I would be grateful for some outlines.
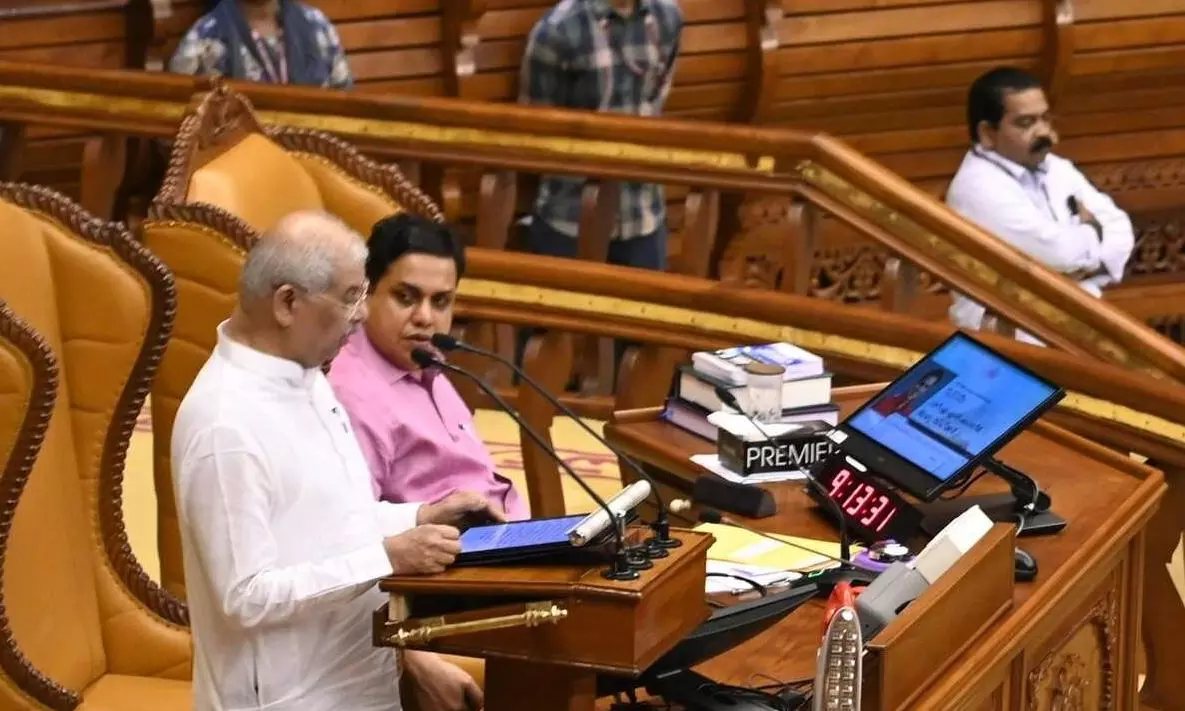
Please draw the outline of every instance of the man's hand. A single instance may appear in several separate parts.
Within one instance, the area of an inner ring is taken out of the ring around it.
[[[471,491],[456,491],[432,503],[422,505],[417,515],[417,524],[442,524],[450,526],[459,526],[467,519],[489,519],[493,522],[505,522],[507,518],[504,511],[481,495]]]
[[[404,656],[407,671],[411,677],[418,707],[423,711],[478,711],[484,704],[483,692],[474,679],[459,667],[430,652],[408,650]]]
[[[459,540],[459,532],[455,527],[440,525],[420,525],[401,534],[384,539],[384,545],[395,572],[399,574],[432,574],[441,572],[454,561],[461,548]]]
[[[1078,207],[1078,216],[1082,224],[1090,225],[1095,230],[1099,240],[1102,241],[1103,235],[1102,227],[1096,217],[1086,206],[1084,199],[1080,195],[1076,199],[1076,203]]]

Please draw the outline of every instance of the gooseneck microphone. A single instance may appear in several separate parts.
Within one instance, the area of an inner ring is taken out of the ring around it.
[[[465,369],[437,358],[427,350],[416,348],[411,351],[412,360],[422,368],[439,367],[459,374],[471,380],[521,427],[522,431],[537,445],[551,456],[557,463],[590,497],[607,514],[616,544],[612,566],[607,570],[603,571],[602,576],[612,580],[633,580],[639,578],[639,573],[632,567],[620,520],[601,497],[548,445],[542,436],[515,411],[492,388],[476,375]]]
[[[825,487],[808,471],[804,469],[803,472],[808,485],[813,486],[816,490],[829,505],[836,517],[839,532],[841,557],[844,563],[851,562],[850,545],[844,513],[838,503],[832,499]],[[772,443],[773,439],[765,430],[758,421],[741,407],[733,393],[728,389],[721,386],[716,386],[715,393],[722,403],[734,409],[747,419],[767,441]]]
[[[794,542],[785,540],[743,524],[715,509],[701,506],[698,517],[701,522],[707,523],[722,524],[746,531],[786,546],[792,547],[839,563],[843,566],[850,565],[849,561],[811,548]],[[679,513],[690,510],[693,506],[692,502],[686,499],[676,499],[671,502],[670,507],[672,513]]]
[[[665,549],[678,547],[682,542],[670,536],[670,526],[666,506],[658,490],[658,485],[653,479],[640,465],[609,442],[586,423],[574,412],[511,360],[497,353],[463,342],[446,333],[436,333],[431,338],[431,344],[443,351],[460,350],[491,358],[501,363],[511,370],[547,400],[550,404],[577,423],[580,427],[613,453],[643,479],[649,483],[657,512],[656,519],[650,525],[655,535],[646,542],[652,557],[661,558],[667,555]]]

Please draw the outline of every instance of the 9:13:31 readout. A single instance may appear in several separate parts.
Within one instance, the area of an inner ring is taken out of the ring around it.
[[[867,529],[878,534],[882,533],[896,517],[898,510],[891,497],[876,486],[853,474],[850,469],[844,467],[834,474],[829,484],[829,496],[839,504],[845,515]]]

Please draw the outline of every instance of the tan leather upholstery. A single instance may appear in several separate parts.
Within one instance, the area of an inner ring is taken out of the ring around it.
[[[4,540],[3,605],[12,633],[11,649],[0,639],[0,654],[19,650],[20,666],[44,676],[40,683],[32,673],[15,678],[0,672],[0,708],[71,708],[81,700],[84,708],[117,708],[188,709],[191,654],[184,608],[149,581],[127,548],[120,499],[123,460],[135,420],[168,332],[173,301],[171,282],[164,268],[123,230],[94,220],[64,198],[42,189],[0,184],[0,298],[38,335],[56,363],[57,387],[41,385],[49,416],[42,445],[17,500],[11,531]],[[15,382],[11,359],[0,358],[1,443],[10,440],[13,409],[31,401],[8,396]],[[14,470],[5,469],[5,491]]]
[[[95,683],[87,693],[78,711],[161,711],[167,709],[192,709],[190,682],[167,679],[136,677],[108,674]]]
[[[249,133],[238,143],[192,173],[186,196],[187,202],[214,205],[241,219],[256,232],[265,231],[283,217],[297,210],[324,207],[318,186],[298,161],[261,133]]]

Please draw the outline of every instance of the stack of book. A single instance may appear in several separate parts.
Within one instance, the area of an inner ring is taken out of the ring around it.
[[[693,353],[691,364],[679,366],[662,418],[681,428],[713,442],[717,441],[717,427],[708,421],[708,415],[726,408],[715,393],[718,386],[731,391],[743,407],[747,400],[744,364],[755,361],[779,365],[785,369],[782,396],[782,422],[791,423],[819,420],[834,426],[838,423],[839,407],[831,403],[831,373],[827,372],[821,357],[789,343],[775,343]]]

